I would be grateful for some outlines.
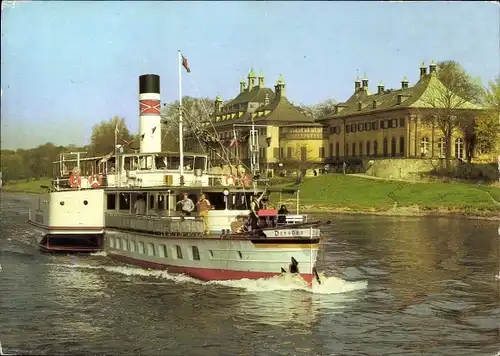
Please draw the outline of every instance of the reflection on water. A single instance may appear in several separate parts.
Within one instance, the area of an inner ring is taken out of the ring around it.
[[[440,218],[391,218],[360,216],[326,217],[333,222],[328,233],[330,237],[324,244],[325,252],[319,255],[322,284],[309,288],[300,280],[290,275],[260,280],[203,282],[181,275],[171,275],[164,271],[150,271],[114,263],[103,253],[70,256],[41,254],[35,247],[33,232],[26,223],[27,199],[17,196],[1,200],[0,266],[0,339],[6,353],[46,355],[63,354],[218,355],[451,355],[494,355],[499,352],[500,280],[498,223]]]

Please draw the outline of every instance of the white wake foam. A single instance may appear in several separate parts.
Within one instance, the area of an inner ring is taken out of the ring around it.
[[[99,252],[90,253],[91,256],[96,256],[105,257],[107,256],[107,252],[103,251],[97,251]]]
[[[287,274],[270,278],[233,280],[221,281],[201,281],[182,274],[171,274],[164,270],[156,270],[125,266],[94,266],[74,263],[76,264],[57,264],[57,266],[71,268],[76,268],[102,270],[113,273],[117,273],[129,276],[133,276],[150,277],[172,281],[176,283],[191,283],[203,285],[217,285],[241,289],[252,292],[288,291],[299,290],[315,294],[334,294],[343,293],[356,290],[364,289],[368,286],[366,281],[359,281],[351,282],[335,277],[327,277],[320,274],[321,285],[314,279],[312,287],[308,287],[305,281],[298,276]]]

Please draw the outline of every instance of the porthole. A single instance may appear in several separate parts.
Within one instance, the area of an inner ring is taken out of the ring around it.
[[[65,204],[64,201],[61,201],[60,204],[62,206]]]
[[[84,205],[88,205],[88,201],[86,200],[84,200],[83,203]]]

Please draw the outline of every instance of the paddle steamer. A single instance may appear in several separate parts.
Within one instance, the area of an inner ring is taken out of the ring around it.
[[[299,274],[308,284],[319,278],[315,267],[320,243],[320,221],[311,221],[299,212],[299,191],[295,189],[272,189],[259,179],[257,160],[259,147],[258,132],[253,124],[249,127],[249,142],[252,165],[250,172],[230,166],[230,173],[224,174],[209,167],[207,154],[184,153],[182,139],[182,110],[179,115],[179,152],[161,152],[160,89],[159,75],[147,74],[139,77],[140,124],[140,153],[123,153],[121,146],[115,143],[115,151],[103,157],[86,157],[81,153],[62,154],[55,164],[56,177],[48,193],[35,197],[29,216],[29,222],[42,232],[37,242],[44,251],[87,252],[103,250],[112,258],[146,268],[164,269],[174,273],[183,273],[202,280],[226,280],[248,278],[252,279],[275,276],[285,273]],[[280,195],[276,200],[280,204],[282,193],[296,194],[295,213],[278,217],[276,209],[268,207],[257,211],[256,225],[251,225],[251,201],[257,197]],[[212,205],[204,217],[195,211],[189,215],[179,210],[179,203],[185,193],[194,202],[198,202],[202,193]],[[179,54],[179,69],[183,57]]]

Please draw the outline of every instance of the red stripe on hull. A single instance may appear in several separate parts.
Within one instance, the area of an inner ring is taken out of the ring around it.
[[[281,275],[281,273],[244,271],[225,270],[204,268],[190,267],[175,266],[134,259],[130,257],[120,255],[110,254],[109,256],[117,260],[130,264],[136,265],[142,268],[151,269],[167,270],[168,272],[173,273],[184,274],[203,281],[224,280],[257,279],[268,278]],[[313,274],[299,274],[306,282],[310,287],[313,279]]]

